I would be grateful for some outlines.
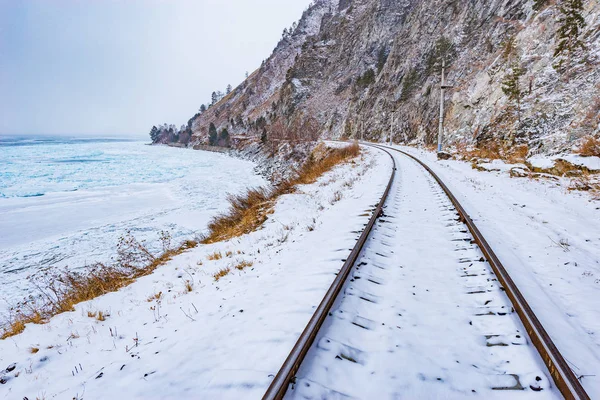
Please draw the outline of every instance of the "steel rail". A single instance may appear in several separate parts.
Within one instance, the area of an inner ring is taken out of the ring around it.
[[[396,151],[416,161],[430,173],[448,196],[464,222],[473,236],[474,240],[479,247],[498,278],[521,320],[532,342],[539,353],[550,373],[557,387],[565,399],[588,400],[589,396],[550,337],[499,259],[485,239],[471,218],[454,195],[440,178],[429,166],[413,155],[398,149],[388,147],[374,146],[383,150],[387,149]]]
[[[263,400],[269,400],[282,399],[306,355],[315,339],[318,332],[330,311],[361,251],[377,219],[381,216],[383,207],[389,193],[394,180],[396,168],[395,160],[391,153],[384,149],[379,149],[389,155],[392,160],[392,172],[386,189],[374,212],[347,259],[302,333],[263,397]]]

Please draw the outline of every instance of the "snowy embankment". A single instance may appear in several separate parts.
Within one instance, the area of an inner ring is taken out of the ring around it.
[[[391,160],[380,151],[368,149],[353,163],[341,165],[323,176],[315,184],[300,186],[296,193],[282,196],[262,229],[242,237],[211,245],[200,246],[177,257],[148,276],[119,291],[76,306],[76,311],[56,316],[46,325],[28,325],[24,333],[0,342],[0,369],[15,364],[8,372],[1,372],[0,398],[104,398],[260,398],[280,366],[349,253],[385,188],[390,174]],[[213,275],[228,268],[230,273],[216,281]],[[102,321],[92,317],[101,311],[107,317]]]
[[[453,160],[437,162],[435,154],[408,147],[397,147],[425,161],[439,175],[462,203],[492,247],[577,376],[583,376],[582,382],[591,395],[600,393],[600,202],[590,200],[588,193],[568,191],[568,179],[540,180],[524,178],[511,178],[507,169],[495,172],[475,171],[469,163]]]
[[[157,233],[164,230],[170,232],[174,242],[181,242],[201,233],[211,216],[226,209],[227,193],[240,194],[250,187],[265,185],[268,181],[253,173],[253,163],[219,154],[171,148],[164,146],[148,146],[141,142],[87,140],[82,143],[65,140],[55,140],[27,146],[0,147],[0,278],[3,286],[0,295],[0,322],[4,321],[10,308],[26,297],[37,293],[35,285],[26,278],[46,268],[61,269],[67,266],[76,271],[97,262],[110,263],[115,253],[119,238],[129,232],[156,254],[163,249]]]

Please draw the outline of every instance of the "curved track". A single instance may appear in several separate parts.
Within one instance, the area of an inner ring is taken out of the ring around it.
[[[547,365],[557,387],[565,398],[588,399],[587,395],[558,352],[484,238],[447,187],[427,166],[408,154],[393,153],[374,145],[392,158],[394,165],[386,191],[349,257],[266,393],[263,399],[296,398],[452,398],[478,394],[490,398],[522,397],[555,398],[559,396],[548,378],[543,364]],[[529,346],[526,335],[521,330],[521,320],[535,348]]]

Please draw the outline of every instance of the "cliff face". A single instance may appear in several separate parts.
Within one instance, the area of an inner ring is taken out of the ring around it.
[[[192,144],[206,142],[209,123],[213,123],[220,129],[225,127],[235,135],[260,135],[264,128],[279,119],[289,121],[313,116],[320,122],[323,137],[337,138],[357,136],[363,133],[365,138],[384,139],[393,131],[395,142],[435,142],[439,117],[440,69],[442,58],[447,62],[447,83],[453,86],[446,96],[446,143],[483,143],[491,141],[508,146],[525,143],[532,153],[568,150],[581,136],[600,133],[600,4],[595,0],[584,1],[582,13],[586,24],[580,37],[586,47],[567,58],[562,68],[554,68],[560,16],[559,4],[550,1],[535,10],[533,0],[317,0],[305,13],[293,33],[284,37],[264,64],[228,96],[191,121]],[[511,98],[506,89],[511,79],[519,94]]]

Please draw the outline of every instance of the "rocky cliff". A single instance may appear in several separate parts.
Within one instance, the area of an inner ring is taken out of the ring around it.
[[[507,147],[527,143],[530,154],[559,152],[570,149],[582,136],[600,134],[600,5],[597,0],[585,0],[579,13],[584,21],[575,38],[583,45],[570,52],[556,55],[566,0],[317,0],[305,12],[294,30],[284,35],[270,57],[237,88],[205,112],[190,119],[191,145],[207,142],[209,124],[214,122],[218,129],[227,128],[233,136],[262,138],[277,120],[287,124],[310,117],[318,120],[322,137],[335,138],[364,135],[365,139],[386,139],[392,131],[394,141],[432,144],[437,136],[440,94],[440,70],[443,59],[447,65],[447,83],[453,86],[446,94],[446,144],[454,145],[495,143]]]

